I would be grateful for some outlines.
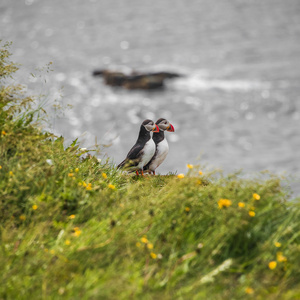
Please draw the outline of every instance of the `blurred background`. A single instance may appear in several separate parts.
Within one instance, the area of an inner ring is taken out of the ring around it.
[[[295,194],[300,194],[300,19],[300,0],[294,0],[188,0],[165,0],[155,1],[133,0],[121,1],[101,0],[50,0],[24,0],[20,1],[0,0],[0,39],[12,42],[13,60],[24,65],[15,80],[27,84],[29,90],[46,95],[47,105],[52,113],[49,128],[57,134],[66,136],[67,143],[79,136],[83,147],[91,147],[95,142],[111,146],[102,148],[102,155],[110,157],[114,163],[120,163],[136,140],[140,124],[146,117],[155,120],[161,117],[167,118],[175,127],[175,133],[166,133],[170,148],[168,158],[156,171],[162,174],[170,172],[187,172],[186,164],[200,164],[215,168],[221,168],[226,172],[243,169],[246,174],[267,169],[278,174],[292,175],[295,180],[292,185]],[[128,90],[104,85],[102,78],[91,76],[95,69],[151,71],[168,71],[183,74],[180,78],[169,80],[163,90]],[[68,103],[74,107],[58,114],[53,104],[66,107]]]

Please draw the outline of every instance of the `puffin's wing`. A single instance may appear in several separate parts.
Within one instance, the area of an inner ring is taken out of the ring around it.
[[[139,161],[140,162],[142,154],[143,154],[143,146],[138,144],[135,144],[131,149],[127,155],[126,159],[119,164],[118,167],[118,168],[123,167],[132,167],[138,165]]]

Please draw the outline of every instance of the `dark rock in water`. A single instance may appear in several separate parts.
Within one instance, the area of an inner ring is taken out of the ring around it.
[[[105,70],[104,70],[102,75],[106,84],[108,85],[115,86],[122,86],[125,81],[127,76],[124,73],[120,72],[113,72]]]
[[[164,87],[164,83],[163,79],[158,76],[148,75],[137,75],[135,76],[131,76],[127,77],[126,81],[124,82],[123,87],[127,89],[155,89],[162,88]]]
[[[141,73],[133,72],[129,75],[123,74],[125,73],[106,70],[96,70],[93,72],[93,76],[102,76],[104,80],[105,84],[113,86],[121,86],[127,89],[159,89],[164,87],[164,80],[178,77],[182,76],[180,74],[168,72],[157,72]]]

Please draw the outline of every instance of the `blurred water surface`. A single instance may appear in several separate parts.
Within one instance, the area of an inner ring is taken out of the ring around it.
[[[230,171],[242,168],[248,172],[268,169],[277,173],[286,172],[300,178],[300,170],[300,2],[296,0],[251,0],[222,0],[217,1],[203,0],[168,0],[152,1],[130,0],[126,1],[32,0],[18,1],[2,0],[0,4],[0,39],[13,41],[13,59],[26,67],[19,76],[24,81],[28,81],[29,89],[39,89],[52,100],[61,92],[63,97],[57,101],[62,104],[72,103],[73,109],[67,110],[61,118],[53,117],[50,126],[56,133],[65,135],[70,140],[80,135],[84,146],[90,146],[95,142],[112,145],[102,150],[117,163],[122,160],[136,140],[140,121],[146,118],[157,119],[161,117],[168,118],[175,127],[175,133],[166,134],[170,144],[170,154],[158,171],[163,174],[171,171],[186,172],[186,163],[200,163]],[[145,71],[162,70],[179,72],[187,76],[169,82],[165,90],[155,92],[114,89],[103,84],[101,79],[92,77],[91,72],[98,68],[121,68]],[[47,83],[41,87],[37,82],[39,77],[27,77],[34,68],[42,66],[51,61],[54,71],[45,75]],[[300,194],[300,183],[294,182],[293,190]]]

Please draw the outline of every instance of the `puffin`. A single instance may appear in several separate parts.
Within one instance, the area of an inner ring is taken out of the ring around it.
[[[161,164],[165,159],[168,153],[169,149],[168,143],[164,135],[164,131],[174,132],[174,128],[172,124],[167,120],[163,118],[161,118],[156,121],[156,125],[158,126],[159,130],[159,132],[155,133],[153,133],[153,140],[156,146],[155,154],[154,154],[152,158],[144,168],[144,170],[149,172],[151,174],[155,175],[155,171],[157,167],[161,165]]]
[[[142,176],[144,175],[143,170],[144,166],[148,164],[148,163],[154,155],[156,150],[156,146],[155,143],[151,137],[150,132],[159,133],[159,127],[151,120],[147,119],[142,122],[140,129],[138,138],[135,144],[128,153],[126,157],[116,168],[123,168],[128,171],[135,171],[138,176],[140,171]]]

